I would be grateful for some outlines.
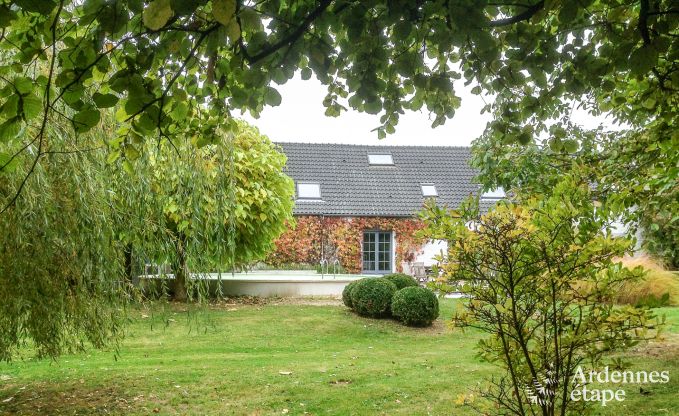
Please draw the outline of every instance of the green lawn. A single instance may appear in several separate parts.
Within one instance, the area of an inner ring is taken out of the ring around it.
[[[469,392],[493,372],[493,367],[475,358],[474,345],[480,334],[472,331],[451,331],[442,320],[454,310],[454,301],[443,301],[442,318],[430,329],[416,329],[404,327],[392,321],[359,318],[341,306],[281,304],[222,306],[218,309],[188,313],[177,309],[166,313],[135,310],[117,362],[112,351],[93,351],[88,354],[66,356],[57,361],[27,359],[10,364],[0,364],[0,414],[159,414],[311,415],[476,415],[471,408],[454,404],[458,395]],[[624,404],[606,407],[604,415],[653,415],[678,414],[679,380],[679,308],[666,309],[671,333],[663,346],[652,345],[628,354],[635,364],[649,370],[671,370],[671,381],[668,385],[647,387],[651,394],[643,395],[630,387]]]

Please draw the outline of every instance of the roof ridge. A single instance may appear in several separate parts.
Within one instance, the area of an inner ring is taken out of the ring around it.
[[[381,147],[385,148],[389,147],[394,148],[412,148],[435,149],[443,148],[444,149],[467,149],[471,150],[472,146],[454,146],[432,145],[396,145],[366,144],[341,143],[323,142],[301,142],[279,141],[272,140],[273,144],[284,145],[290,144],[297,145],[337,146],[360,147]]]

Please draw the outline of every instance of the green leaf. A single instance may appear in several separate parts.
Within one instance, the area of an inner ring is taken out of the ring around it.
[[[6,172],[12,172],[16,167],[18,165],[19,159],[17,158],[12,159],[12,157],[9,153],[0,152],[0,174]]]
[[[16,19],[16,13],[11,10],[6,6],[2,5],[4,6],[0,6],[0,28],[3,28],[9,26],[12,20]]]
[[[310,68],[306,67],[301,70],[301,76],[302,80],[308,80],[310,79],[312,75],[312,71]]]
[[[656,104],[656,100],[652,97],[648,97],[642,104],[642,106],[650,110],[654,109]]]
[[[658,58],[658,53],[651,45],[645,45],[632,52],[629,58],[629,65],[633,74],[638,75],[643,75],[653,68],[657,64]]]
[[[569,23],[577,17],[578,10],[578,6],[577,2],[573,1],[566,1],[562,6],[558,16],[561,23]]]
[[[114,106],[118,102],[118,98],[116,95],[108,93],[106,94],[94,93],[92,97],[95,103],[98,108],[109,108]]]
[[[234,19],[226,25],[226,27],[227,35],[231,42],[234,43],[238,41],[240,39],[241,35],[241,30],[240,26],[237,21]]]
[[[85,132],[89,130],[98,124],[100,119],[100,112],[95,109],[87,109],[77,113],[73,118],[73,125],[76,132],[80,133]]]
[[[402,20],[395,24],[393,30],[393,35],[395,39],[400,40],[405,40],[409,36],[412,31],[412,23],[408,20]]]
[[[14,94],[7,98],[7,99],[0,108],[0,115],[7,119],[17,116],[18,112],[18,106],[20,95]]]
[[[236,0],[213,0],[212,5],[212,12],[214,17],[216,21],[225,26],[229,25],[235,14],[236,10]]]
[[[33,91],[33,87],[34,85],[33,81],[29,78],[23,77],[18,77],[14,79],[14,88],[22,95],[26,95]]]
[[[122,162],[122,166],[124,170],[124,171],[130,175],[133,175],[134,173],[134,169],[132,164],[129,160],[125,160]]]
[[[111,151],[107,157],[107,162],[108,164],[112,164],[115,163],[116,159],[117,161],[121,155],[121,154],[120,150],[114,150],[116,151]]]
[[[244,29],[250,31],[262,31],[262,26],[260,16],[256,11],[249,7],[241,7],[238,13],[239,19]]]
[[[173,12],[170,0],[154,0],[144,9],[143,16],[143,21],[145,26],[152,30],[158,30],[164,26],[170,19],[173,15]]]
[[[194,0],[171,0],[171,6],[173,10],[177,15],[182,16],[190,15],[195,11],[199,4],[199,2]]]
[[[271,87],[267,87],[266,92],[264,97],[265,101],[266,104],[272,106],[278,106],[281,104],[282,98],[279,92],[275,89]]]
[[[135,160],[139,158],[140,154],[138,150],[132,145],[128,145],[126,146],[125,147],[125,158],[129,160]]]
[[[364,107],[365,111],[369,114],[378,114],[382,109],[382,103],[378,100],[372,100],[374,101],[370,101],[366,102]]]
[[[6,121],[0,125],[0,142],[5,142],[14,138],[18,135],[21,129],[20,121],[16,118],[13,118]]]
[[[56,5],[56,1],[52,0],[16,0],[15,3],[24,10],[30,12],[36,12],[45,15],[49,14],[53,10]]]
[[[525,145],[529,143],[530,142],[532,138],[530,134],[526,132],[522,132],[518,135],[517,140],[520,144]]]
[[[554,137],[549,141],[549,145],[550,149],[554,152],[560,152],[563,148],[563,144],[560,138],[556,137]]]
[[[271,71],[271,78],[276,84],[281,85],[286,83],[288,79],[286,75],[284,70],[282,68],[278,67]]]
[[[31,119],[42,113],[43,109],[42,100],[35,95],[33,93],[22,98],[23,103],[23,107],[24,117],[27,121]]]
[[[577,151],[578,149],[578,145],[577,141],[571,139],[563,141],[563,147],[565,151],[569,153],[573,153]]]
[[[172,110],[171,115],[174,120],[179,121],[184,120],[186,117],[188,113],[189,108],[187,103],[183,101],[179,101]]]

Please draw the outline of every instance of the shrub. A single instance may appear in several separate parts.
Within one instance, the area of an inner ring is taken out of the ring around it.
[[[397,289],[393,283],[383,278],[366,278],[357,282],[351,291],[351,301],[353,308],[359,315],[375,317],[389,316],[392,297]]]
[[[670,297],[669,293],[666,293],[659,298],[654,295],[650,294],[645,296],[638,300],[634,306],[640,308],[656,308],[670,306]]]
[[[431,290],[425,288],[419,287],[407,287],[397,291],[393,297],[391,307],[392,315],[400,321],[407,325],[418,326],[428,326],[439,316],[439,305],[437,297]]]
[[[344,305],[348,307],[349,308],[353,308],[353,304],[351,296],[351,294],[353,290],[357,283],[364,279],[360,279],[362,280],[356,280],[351,282],[347,285],[345,287],[342,293],[342,298]]]
[[[418,286],[417,281],[412,277],[408,275],[401,273],[395,273],[389,274],[382,277],[388,280],[395,284],[398,290],[405,288],[405,287]]]

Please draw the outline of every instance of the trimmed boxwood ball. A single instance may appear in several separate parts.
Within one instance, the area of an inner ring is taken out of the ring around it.
[[[351,300],[354,311],[360,315],[374,317],[389,316],[392,297],[397,289],[393,283],[383,278],[366,278],[357,282],[351,291]]]
[[[394,274],[389,274],[382,277],[388,280],[395,284],[398,290],[405,288],[405,287],[418,286],[417,281],[412,277],[406,274],[402,273],[392,273]]]
[[[439,303],[437,297],[430,289],[425,288],[419,287],[407,287],[400,290],[395,293],[392,300],[391,309],[392,315],[397,319],[407,325],[416,326],[429,326],[439,315]]]
[[[359,279],[361,280],[356,280],[351,282],[344,287],[342,294],[342,298],[344,305],[348,307],[349,308],[353,308],[352,298],[351,297],[351,293],[356,284],[363,279]]]

